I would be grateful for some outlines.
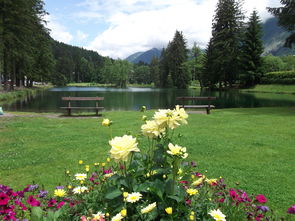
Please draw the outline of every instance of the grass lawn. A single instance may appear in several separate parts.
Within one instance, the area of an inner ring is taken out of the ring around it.
[[[187,147],[190,160],[195,160],[198,164],[200,173],[208,170],[207,174],[208,178],[224,177],[229,186],[241,188],[250,193],[265,194],[269,201],[268,205],[281,214],[285,214],[287,208],[294,203],[295,191],[294,187],[295,175],[294,171],[295,165],[295,108],[262,108],[246,109],[224,109],[212,111],[212,115],[196,114],[191,114],[189,118],[189,124],[181,127],[175,131],[175,136],[180,132],[183,136],[174,143]],[[39,116],[34,117],[24,115],[20,117],[0,117],[0,183],[19,189],[33,181],[38,184],[42,184],[51,191],[56,185],[63,184],[63,174],[66,168],[77,173],[78,165],[78,160],[82,160],[91,165],[95,162],[104,162],[110,147],[108,143],[110,136],[110,130],[101,126],[101,118],[50,118]],[[140,120],[142,113],[129,111],[119,112],[104,112],[104,117],[110,118],[114,123],[112,131],[113,136],[120,136],[130,131],[134,134],[138,133],[142,121]],[[144,148],[145,143],[142,139],[139,147]],[[148,110],[147,115],[152,116],[153,112]]]
[[[247,89],[243,89],[240,91],[251,92],[256,92],[273,93],[286,93],[295,94],[295,85],[279,85],[271,84],[269,85],[257,85],[252,88]]]

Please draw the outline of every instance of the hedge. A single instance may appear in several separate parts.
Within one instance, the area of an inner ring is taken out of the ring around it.
[[[261,83],[266,84],[295,84],[295,70],[291,71],[285,71],[271,72],[267,73],[262,77],[261,82]]]

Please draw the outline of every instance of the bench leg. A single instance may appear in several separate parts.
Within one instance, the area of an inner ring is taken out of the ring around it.
[[[207,115],[208,114],[210,114],[210,108],[206,108]]]
[[[68,116],[71,116],[71,109],[68,109]]]

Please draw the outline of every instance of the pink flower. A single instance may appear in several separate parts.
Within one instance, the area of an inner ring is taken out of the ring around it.
[[[256,221],[260,221],[265,217],[261,214],[260,214],[255,218]]]
[[[30,195],[27,201],[27,203],[33,207],[38,206],[40,206],[40,202],[37,200],[31,195]]]
[[[264,195],[260,194],[256,196],[256,200],[260,203],[266,203],[267,201],[267,200]]]
[[[225,198],[222,198],[218,201],[222,203],[225,201]]]
[[[238,200],[239,196],[234,189],[230,189],[229,193],[231,198],[233,199],[231,200],[235,200],[233,201]]]
[[[56,204],[56,200],[52,199],[47,203],[48,207],[52,207]]]
[[[84,216],[82,216],[81,219],[81,221],[87,221],[87,218]]]
[[[2,192],[0,194],[0,205],[3,205],[1,206],[6,205],[7,205],[9,200],[11,199],[8,197],[9,196]]]
[[[245,201],[251,202],[251,200],[246,193],[247,192],[243,192],[241,195],[241,197],[245,203]]]
[[[291,214],[295,214],[295,204],[293,205],[289,208],[288,209],[287,213]]]
[[[189,205],[191,204],[191,200],[187,199],[189,200],[186,200],[186,204]]]
[[[62,201],[58,203],[57,208],[58,209],[60,209],[65,203],[66,202]]]

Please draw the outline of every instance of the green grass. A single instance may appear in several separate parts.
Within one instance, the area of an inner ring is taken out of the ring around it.
[[[179,132],[184,136],[175,143],[187,147],[190,159],[198,163],[200,173],[208,169],[207,174],[209,178],[224,177],[229,186],[234,187],[239,183],[238,187],[250,193],[265,194],[269,201],[270,206],[281,214],[285,214],[286,209],[294,203],[295,190],[294,185],[295,175],[294,171],[295,141],[295,108],[258,108],[246,109],[226,109],[213,111],[211,115],[197,114],[191,114],[189,118],[189,124],[176,129],[176,136]],[[63,174],[65,169],[77,171],[78,166],[77,162],[81,159],[90,164],[104,161],[110,148],[108,144],[109,136],[109,129],[101,126],[101,118],[57,118],[33,117],[23,115],[19,117],[0,118],[0,183],[19,189],[33,181],[40,184],[44,184],[46,188],[53,190],[55,185],[63,183]],[[106,112],[102,115],[114,121],[112,136],[120,136],[129,131],[137,133],[142,123],[140,120],[142,113],[129,111],[122,112]],[[147,115],[151,116],[153,112],[148,110]],[[140,146],[142,149],[146,143],[142,142]]]
[[[273,93],[286,93],[295,94],[295,85],[279,85],[271,84],[269,85],[256,85],[255,87],[247,89],[243,89],[240,91],[251,92],[256,92]]]

